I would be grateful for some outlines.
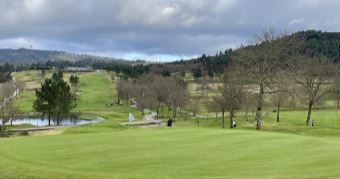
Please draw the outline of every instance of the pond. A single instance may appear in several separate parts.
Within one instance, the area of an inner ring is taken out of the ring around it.
[[[48,126],[48,118],[33,117],[29,117],[25,116],[23,117],[19,117],[11,121],[13,125],[26,124],[30,124],[38,127],[43,126]],[[63,118],[59,123],[60,126],[67,126],[82,125],[87,124],[96,123],[100,122],[104,120],[104,118],[95,115],[93,120],[90,120],[78,118]],[[52,119],[51,120],[51,126],[57,125],[57,121]],[[5,124],[11,124],[11,122],[10,121]]]

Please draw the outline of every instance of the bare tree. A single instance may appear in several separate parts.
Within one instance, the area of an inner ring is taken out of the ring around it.
[[[15,82],[16,89],[17,88],[19,93],[22,95],[24,94],[25,84],[23,81],[17,80]]]
[[[291,83],[289,83],[289,79],[286,77],[284,77],[284,73],[281,73],[273,85],[274,87],[273,86],[275,92],[272,94],[271,99],[272,103],[276,106],[277,120],[277,122],[280,122],[280,108],[287,100],[289,96],[289,88],[291,85]]]
[[[204,76],[202,79],[197,80],[198,87],[196,89],[196,93],[191,96],[191,110],[193,117],[196,117],[197,113],[198,115],[200,105],[199,105],[202,100],[207,98],[209,89],[210,88],[209,85],[208,78],[207,80]]]
[[[116,86],[117,100],[117,104],[121,104],[121,101],[124,100],[128,103],[129,101],[133,96],[135,90],[132,82],[128,81],[129,80],[120,79],[117,84]]]
[[[334,84],[334,88],[333,91],[335,95],[337,102],[337,108],[340,109],[340,75],[338,74],[336,74],[333,84]]]
[[[249,92],[244,92],[244,99],[242,105],[243,103],[243,107],[245,112],[246,117],[245,115],[247,122],[249,119],[249,110],[254,111],[255,105],[256,107],[257,97],[259,95],[257,95],[251,91],[247,91]]]
[[[218,117],[218,113],[221,112],[219,105],[218,105],[214,99],[214,97],[212,101],[210,101],[206,102],[205,105],[208,110],[208,112],[214,112],[215,114],[215,120],[217,123]]]
[[[246,73],[253,83],[255,83],[258,87],[258,93],[257,108],[256,119],[257,121],[256,128],[259,129],[261,128],[262,120],[262,111],[264,96],[264,94],[270,91],[269,87],[272,82],[273,77],[276,76],[277,68],[282,66],[280,65],[282,61],[282,49],[278,43],[278,38],[279,40],[282,36],[279,35],[273,27],[263,31],[261,35],[256,36],[254,45],[249,47],[242,47],[238,54],[236,56],[241,65],[244,69],[243,71]]]
[[[215,102],[219,105],[222,112],[222,125],[223,129],[225,127],[224,120],[224,114],[227,110],[229,112],[230,122],[230,128],[233,128],[233,121],[236,111],[240,109],[242,106],[243,101],[244,97],[244,80],[241,79],[239,73],[240,75],[239,70],[235,69],[229,68],[222,81],[222,86],[219,87],[219,92],[220,96],[216,97],[214,97]]]
[[[160,107],[163,107],[164,103],[165,104],[169,97],[171,92],[170,89],[170,85],[174,83],[170,82],[175,79],[170,77],[154,76],[150,86],[151,86],[152,89],[149,89],[153,91],[152,95],[153,97],[157,102],[156,108],[157,118],[159,118],[160,111]]]
[[[177,116],[177,109],[179,108],[183,108],[187,102],[188,100],[187,84],[182,79],[178,78],[175,78],[170,87],[171,92],[169,96],[169,103],[172,109],[173,113],[173,117],[176,118]]]
[[[299,57],[292,66],[295,72],[295,79],[302,89],[305,95],[305,98],[308,104],[308,112],[306,122],[306,126],[309,126],[310,122],[311,114],[314,104],[320,100],[324,96],[331,91],[330,87],[325,84],[330,81],[334,75],[334,64],[332,64],[331,60],[326,57],[321,55],[311,57],[307,56]]]
[[[16,89],[14,84],[13,81],[9,81],[9,82],[2,83],[0,87],[0,99],[1,103],[0,110],[0,116],[2,123],[2,133],[5,128],[5,124],[13,118],[15,110],[13,110],[13,105],[12,98],[14,97],[14,93]]]

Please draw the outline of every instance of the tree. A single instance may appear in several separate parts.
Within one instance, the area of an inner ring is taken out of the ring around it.
[[[71,89],[69,85],[63,80],[61,80],[55,82],[56,87],[55,91],[57,96],[56,101],[56,111],[55,111],[57,119],[57,125],[61,124],[60,123],[60,117],[61,115],[65,115],[69,113],[69,111],[76,107],[75,96],[75,95],[71,93]]]
[[[330,80],[331,80],[334,75],[334,64],[326,57],[322,55],[310,56],[304,55],[306,56],[298,57],[293,63],[292,67],[295,72],[295,80],[300,86],[305,95],[304,96],[308,105],[308,112],[306,122],[306,126],[309,126],[310,122],[311,114],[314,104],[320,100],[324,96],[332,90],[325,84]]]
[[[56,97],[57,99],[56,92],[56,86],[55,81],[54,81],[51,79],[46,79],[44,83],[42,84],[40,89],[35,89],[36,93],[36,97],[37,97],[33,104],[33,107],[36,111],[41,112],[48,115],[48,124],[50,127],[51,121],[51,116],[56,106]]]
[[[335,95],[337,102],[337,108],[340,109],[340,75],[338,74],[336,74],[333,84],[334,84],[333,88],[334,87],[333,91]]]
[[[256,104],[257,98],[259,96],[252,92],[244,92],[244,96],[243,101],[243,107],[245,111],[246,119],[248,122],[249,118],[249,113],[250,109],[251,111],[255,110],[253,109]]]
[[[270,92],[270,85],[277,72],[277,69],[283,67],[282,62],[284,57],[282,51],[281,44],[277,44],[281,37],[273,27],[263,31],[261,35],[256,36],[256,41],[254,45],[249,47],[241,47],[236,56],[240,65],[244,68],[243,72],[247,75],[249,79],[258,86],[258,98],[257,102],[256,123],[256,129],[260,129],[262,122],[262,110],[264,98],[264,94]]]
[[[117,104],[121,104],[122,99],[123,100],[126,100],[127,102],[132,98],[135,91],[134,86],[130,81],[124,79],[120,79],[117,84],[116,86],[117,98]]]
[[[17,80],[14,82],[17,84],[15,84],[19,93],[22,95],[23,95],[25,87],[25,83],[23,81]]]
[[[77,86],[77,85],[79,82],[79,77],[76,75],[71,75],[69,80],[72,85]]]
[[[240,78],[240,72],[236,69],[229,68],[224,76],[222,80],[222,84],[223,85],[218,88],[219,92],[219,96],[214,98],[216,102],[220,107],[222,111],[222,127],[224,128],[224,114],[227,110],[229,112],[230,122],[230,128],[233,128],[233,119],[237,110],[241,108],[244,98],[244,82],[245,81]]]
[[[165,104],[169,97],[170,92],[171,93],[170,88],[171,90],[170,85],[174,83],[172,82],[174,79],[175,78],[168,77],[154,76],[150,86],[153,89],[149,89],[152,90],[152,94],[153,98],[157,101],[157,108],[156,106],[157,118],[158,118],[160,113],[159,110],[161,106],[163,108],[164,103]]]
[[[70,87],[63,79],[63,75],[61,71],[53,74],[52,79],[46,79],[44,83],[42,84],[40,89],[36,89],[36,99],[33,104],[33,108],[37,111],[48,115],[49,126],[51,123],[51,117],[53,114],[57,115],[57,125],[59,125],[60,115],[68,114],[70,110],[76,106],[75,100],[75,96],[71,92]]]
[[[172,107],[173,117],[176,118],[176,113],[178,108],[180,108],[184,107],[188,100],[187,84],[186,82],[178,78],[175,78],[171,83],[169,87],[170,87],[170,92],[168,100],[170,106]]]
[[[276,108],[277,118],[277,122],[280,122],[280,108],[287,100],[289,96],[289,88],[291,85],[291,83],[289,83],[289,79],[287,76],[285,77],[281,77],[286,75],[283,74],[283,72],[276,80],[275,84],[273,85],[274,87],[274,92],[272,96],[271,97],[272,104],[275,105],[277,109]]]
[[[13,105],[12,99],[15,91],[15,87],[13,82],[11,81],[9,81],[1,84],[0,89],[1,93],[0,98],[1,103],[0,108],[0,116],[2,123],[1,131],[4,132],[5,128],[5,124],[9,121],[11,121],[14,116],[14,112],[15,112]]]
[[[200,69],[193,69],[191,70],[194,78],[197,79],[202,77],[202,70]]]

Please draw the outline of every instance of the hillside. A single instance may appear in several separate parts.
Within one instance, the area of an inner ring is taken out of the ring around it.
[[[293,51],[299,54],[322,54],[326,56],[330,59],[336,62],[340,62],[340,33],[336,32],[325,32],[313,30],[306,31],[302,31],[291,34],[285,37],[274,43],[282,45],[280,48],[284,48],[289,51]],[[184,60],[173,62],[153,65],[149,66],[150,71],[156,73],[160,74],[165,73],[181,73],[185,71],[191,71],[195,76],[199,77],[203,75],[213,76],[224,72],[224,70],[233,58],[234,54],[239,52],[242,50],[252,49],[253,45],[249,45],[242,49],[227,49],[218,53],[214,55],[208,55],[204,54],[200,57],[188,60]]]
[[[35,62],[56,61],[68,61],[73,62],[79,60],[91,59],[94,60],[117,60],[113,58],[95,56],[91,55],[80,54],[76,54],[62,51],[47,50],[43,50],[29,49],[21,48],[19,49],[0,49],[0,63],[7,62]]]

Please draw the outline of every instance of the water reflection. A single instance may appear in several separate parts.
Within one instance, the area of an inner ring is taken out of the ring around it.
[[[46,118],[33,117],[29,117],[25,116],[26,117],[19,117],[11,121],[9,121],[5,124],[10,124],[12,123],[13,125],[26,124],[30,124],[38,127],[43,126],[48,126],[48,119]],[[59,120],[59,125],[62,126],[85,125],[84,124],[98,123],[104,120],[102,117],[96,115],[95,120],[87,120],[75,117],[64,118],[61,120]],[[51,119],[51,125],[57,125],[57,121],[53,119]],[[0,120],[1,124],[2,122],[2,120]]]

